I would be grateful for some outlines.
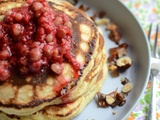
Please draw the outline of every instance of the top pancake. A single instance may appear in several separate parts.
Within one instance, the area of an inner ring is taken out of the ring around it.
[[[23,115],[28,115],[33,113],[49,105],[54,104],[60,104],[64,102],[59,98],[70,92],[73,88],[77,87],[77,82],[83,81],[83,80],[90,71],[94,64],[94,60],[97,55],[99,47],[99,41],[100,37],[97,28],[94,23],[90,19],[90,18],[85,15],[85,13],[75,8],[67,2],[61,1],[55,1],[53,2],[49,2],[49,5],[56,11],[65,12],[69,16],[72,23],[73,29],[73,41],[71,46],[71,50],[74,55],[81,65],[82,66],[81,70],[81,74],[78,79],[74,79],[74,71],[69,63],[63,63],[64,68],[63,73],[59,75],[55,75],[51,74],[46,70],[35,76],[29,76],[25,77],[16,73],[12,77],[12,78],[4,82],[0,82],[0,110],[8,114]],[[18,7],[23,3],[19,2],[7,2],[0,4],[0,19],[2,19],[5,12],[10,9],[16,7]],[[54,90],[54,86],[61,84],[59,80],[66,79],[71,82],[66,86],[68,91],[65,91],[65,87],[58,93]]]

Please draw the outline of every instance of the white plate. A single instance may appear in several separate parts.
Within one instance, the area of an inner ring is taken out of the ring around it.
[[[123,74],[121,74],[121,76],[117,78],[112,78],[109,76],[107,77],[102,89],[101,92],[107,94],[113,91],[114,91],[117,87],[119,92],[120,91],[122,87],[121,81],[120,81],[122,77],[126,77],[133,83],[134,87],[127,97],[127,101],[125,105],[121,107],[118,106],[114,108],[103,108],[97,107],[97,104],[95,99],[92,100],[86,107],[74,120],[122,120],[127,118],[136,105],[144,91],[146,87],[148,78],[149,78],[150,60],[149,43],[148,45],[146,37],[140,25],[135,18],[127,8],[120,2],[116,0],[85,0],[83,1],[79,1],[83,3],[85,2],[85,4],[90,6],[90,8],[91,8],[98,11],[98,10],[102,10],[106,12],[108,18],[119,26],[122,31],[123,35],[121,42],[122,43],[124,42],[129,44],[128,52],[128,56],[130,56],[131,57],[133,61],[133,65]],[[108,39],[108,32],[104,31],[103,35],[105,39],[105,43],[107,54],[109,48],[117,46],[113,42]],[[115,115],[113,115],[113,111],[117,111]]]

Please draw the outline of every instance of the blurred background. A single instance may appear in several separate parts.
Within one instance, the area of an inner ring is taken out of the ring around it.
[[[154,43],[156,27],[158,23],[159,25],[160,23],[160,0],[120,0],[124,5],[130,9],[130,10],[138,20],[147,36],[149,29],[150,25],[152,24],[151,41],[151,50],[152,48],[152,44]],[[127,120],[145,120],[147,119],[148,109],[150,101],[150,95],[152,82],[150,81],[149,81],[145,92],[137,106],[134,110],[130,115]],[[156,93],[157,95],[157,97],[155,101],[157,105],[156,111],[156,116],[157,120],[160,120],[160,74],[159,76],[159,82],[157,82],[158,92]],[[158,37],[159,39],[158,44],[160,47],[160,32],[159,32]],[[159,31],[160,31],[160,25],[159,26]]]

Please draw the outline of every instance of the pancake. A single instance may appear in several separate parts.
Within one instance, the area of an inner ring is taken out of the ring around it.
[[[69,120],[78,115],[84,108],[94,97],[96,93],[100,91],[101,88],[103,83],[106,76],[107,68],[106,70],[107,66],[105,64],[102,70],[98,76],[97,79],[97,85],[88,91],[84,95],[84,96],[79,97],[77,100],[71,103],[61,105],[57,106],[49,106],[41,110],[34,114],[29,116],[21,117],[9,116],[3,113],[0,113],[0,120]]]
[[[81,96],[74,101],[69,103],[58,105],[54,105],[48,106],[37,112],[31,115],[27,116],[21,116],[23,117],[18,116],[10,115],[12,116],[6,115],[7,114],[1,112],[0,115],[0,120],[70,120],[79,114],[85,107],[94,97],[97,92],[99,92],[102,86],[107,74],[107,67],[105,61],[103,61],[103,66],[99,73],[95,75],[92,79],[94,81],[95,81],[94,85],[92,85],[92,87],[86,91],[86,93],[82,96]],[[86,78],[85,81],[88,81]]]
[[[39,111],[31,115],[20,117],[21,116],[11,115],[6,115],[5,113],[1,113],[0,116],[0,118],[3,118],[3,120],[11,120],[9,119],[18,120],[54,120],[62,120],[71,119],[80,113],[83,109],[93,98],[97,92],[99,92],[102,85],[106,77],[107,73],[106,58],[104,58],[99,64],[95,70],[92,70],[93,73],[95,73],[95,71],[98,71],[97,68],[100,71],[95,74],[94,74],[93,78],[88,79],[90,75],[86,77],[84,81],[86,83],[79,89],[79,93],[76,94],[80,94],[80,90],[86,88],[87,88],[86,93],[85,93],[76,99],[76,100],[69,103],[58,105],[53,105],[46,107]],[[102,56],[105,56],[105,53],[104,50]],[[103,68],[103,69],[99,69],[101,65],[101,68]],[[87,82],[90,83],[88,86]],[[89,81],[93,80],[92,81],[92,82]]]
[[[93,22],[85,13],[80,10],[75,8],[67,2],[63,1],[52,0],[49,4],[55,11],[59,12],[63,12],[69,16],[72,23],[73,28],[73,41],[71,46],[71,50],[82,67],[80,72],[81,74],[76,80],[74,77],[74,71],[70,64],[66,62],[62,64],[64,68],[62,74],[58,75],[54,75],[50,74],[47,70],[35,76],[29,76],[25,77],[18,74],[20,73],[15,73],[9,80],[0,83],[0,110],[7,114],[19,116],[25,116],[30,115],[38,111],[39,111],[47,106],[54,105],[58,105],[66,103],[72,102],[83,96],[83,94],[95,84],[96,80],[91,79],[98,74],[102,68],[103,62],[106,58],[104,47],[104,41],[101,35],[96,26]],[[22,2],[5,2],[0,4],[0,19],[3,19],[4,13],[9,9],[21,6]],[[60,90],[57,95],[57,91],[54,91],[54,86],[60,84],[58,79],[66,79],[70,81],[69,83]]]

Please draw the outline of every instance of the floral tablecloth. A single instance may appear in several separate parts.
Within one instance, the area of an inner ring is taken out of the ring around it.
[[[119,0],[128,7],[136,17],[142,26],[147,35],[148,33],[149,27],[152,22],[153,24],[153,28],[151,34],[151,40],[152,44],[154,42],[156,27],[156,25],[160,23],[160,0]],[[150,97],[151,89],[152,82],[150,81],[149,81],[146,89],[145,92],[137,106],[127,119],[128,120],[146,120],[147,118],[148,109],[150,101]],[[157,94],[157,98],[155,101],[157,104],[156,112],[157,110],[156,116],[157,120],[160,120],[160,75],[159,77],[159,81],[157,84],[158,91]],[[159,39],[158,43],[160,47],[160,32],[159,33]],[[158,27],[160,28],[160,26]],[[160,31],[160,29],[158,30]],[[152,49],[152,46],[151,47]]]

